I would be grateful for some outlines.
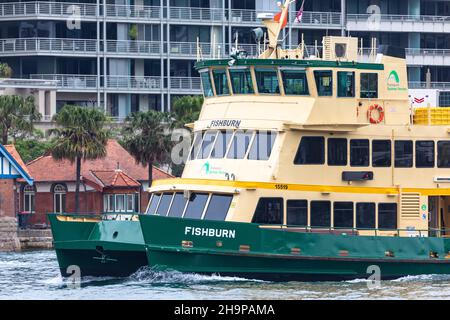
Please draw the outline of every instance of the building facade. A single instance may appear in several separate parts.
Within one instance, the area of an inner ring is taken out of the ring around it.
[[[0,62],[7,62],[13,69],[13,79],[0,81],[0,90],[25,94],[34,94],[45,122],[65,104],[73,104],[102,107],[114,118],[120,121],[131,112],[151,109],[168,111],[176,96],[201,93],[199,74],[192,68],[198,56],[227,56],[236,44],[250,55],[257,55],[258,46],[251,30],[262,25],[257,13],[278,11],[276,0],[79,0],[33,1],[5,0],[0,3]],[[450,0],[305,0],[301,23],[293,22],[303,1],[297,0],[290,11],[289,23],[283,32],[283,42],[286,47],[295,47],[303,39],[307,45],[321,44],[323,35],[349,34],[363,39],[362,49],[369,48],[374,37],[377,43],[406,47],[410,87],[446,89],[450,84]]]

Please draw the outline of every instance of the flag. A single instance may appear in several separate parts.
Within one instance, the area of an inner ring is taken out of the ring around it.
[[[296,23],[300,23],[302,19],[303,14],[304,4],[305,0],[303,0],[302,4],[299,10],[296,15],[295,21]]]
[[[281,22],[280,21],[282,13],[282,11],[278,13],[274,16],[274,21],[281,23],[281,28],[282,30],[287,24],[288,11],[287,13],[286,11],[286,16],[285,16],[283,21]]]

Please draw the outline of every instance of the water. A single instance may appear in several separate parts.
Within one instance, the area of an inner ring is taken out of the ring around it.
[[[60,277],[56,257],[54,251],[35,251],[22,253],[0,253],[0,299],[184,299],[196,299],[200,300],[211,299],[334,299],[450,299],[450,276],[434,275],[407,277],[390,281],[381,281],[381,288],[369,289],[367,285],[368,281],[362,279],[353,281],[312,283],[292,282],[280,283],[250,280],[238,278],[189,274],[183,274],[176,272],[156,272],[144,269],[127,278],[93,278],[83,279],[80,287],[74,288]]]

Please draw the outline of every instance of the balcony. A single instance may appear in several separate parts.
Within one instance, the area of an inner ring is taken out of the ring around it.
[[[369,19],[370,15],[366,14],[347,14],[347,30],[354,31],[379,31],[402,32],[420,32],[439,33],[450,32],[450,16],[410,15],[381,15],[380,21],[378,26],[373,26]]]
[[[450,90],[450,82],[430,82],[430,83],[429,87],[426,82],[414,82],[410,81],[408,85],[409,85],[409,89],[435,89],[446,90]]]
[[[170,80],[170,88],[173,93],[194,94],[201,94],[201,85],[200,78],[198,77],[171,77]]]
[[[131,57],[136,57],[141,58],[144,56],[152,56],[159,57],[162,52],[161,43],[158,41],[138,41],[116,40],[106,40],[106,51],[108,55],[122,56],[130,58]]]
[[[204,8],[182,7],[170,7],[169,12],[170,24],[187,24],[185,23],[193,24],[217,24],[225,20],[223,9],[219,8]]]
[[[161,7],[154,6],[132,5],[106,5],[106,17],[110,20],[116,20],[120,21],[123,20],[127,22],[133,21],[145,22],[154,21],[158,21],[162,18],[161,11]]]
[[[437,49],[415,48],[405,48],[407,66],[422,66],[426,65],[433,66],[439,66],[450,65],[450,49]],[[363,48],[363,55],[361,61],[366,62],[375,62],[369,57],[371,49],[367,48]]]

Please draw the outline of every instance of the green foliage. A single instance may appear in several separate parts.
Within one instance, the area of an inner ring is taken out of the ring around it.
[[[129,36],[131,40],[137,40],[138,36],[138,30],[137,25],[134,24],[130,27],[129,32]]]
[[[195,122],[199,117],[204,98],[200,95],[196,96],[184,96],[175,98],[172,109],[173,126],[177,128],[183,128],[186,124]]]
[[[166,113],[159,112],[152,110],[144,112],[138,112],[130,114],[125,120],[122,132],[122,142],[124,146],[136,160],[136,162],[145,166],[149,165],[149,179],[150,185],[152,180],[152,171],[151,169],[154,164],[167,162],[172,145],[170,137],[167,133],[168,125],[170,121],[170,116]]]
[[[53,143],[48,141],[41,141],[34,139],[21,139],[15,141],[15,146],[22,159],[26,163],[39,157],[43,155],[53,147]]]
[[[10,78],[12,75],[12,68],[6,63],[0,63],[0,78]]]
[[[77,159],[96,159],[106,156],[106,146],[109,133],[104,127],[107,121],[107,118],[104,113],[96,109],[76,106],[72,106],[66,105],[52,118],[59,127],[49,130],[50,134],[56,137],[55,144],[52,149],[52,156],[57,160],[67,159],[73,162]]]
[[[34,122],[40,120],[41,115],[37,110],[34,104],[34,97],[32,96],[24,97],[16,95],[0,95],[0,131],[2,135],[2,144],[7,144],[10,137],[14,139],[19,138],[24,138],[33,133],[34,127]]]

